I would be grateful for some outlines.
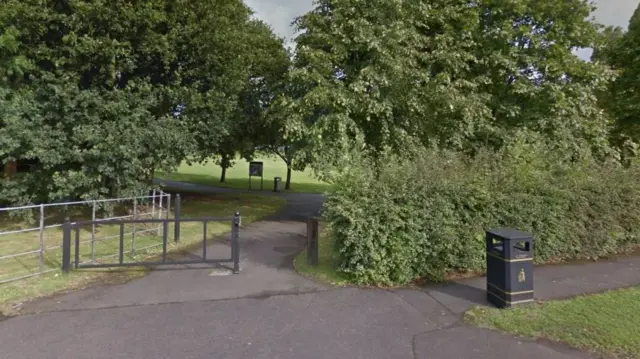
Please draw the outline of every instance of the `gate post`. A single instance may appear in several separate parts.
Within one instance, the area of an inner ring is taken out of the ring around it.
[[[314,218],[309,218],[307,222],[307,263],[311,266],[318,266],[319,243],[318,239],[319,235],[319,224],[318,219]]]
[[[181,199],[180,194],[176,194],[176,196],[174,208],[174,216],[175,220],[174,229],[174,240],[176,243],[179,242],[180,238],[180,227],[181,205]]]
[[[239,264],[239,236],[240,216],[240,212],[235,212],[232,225],[232,251],[233,269],[233,273],[237,275],[240,271]]]
[[[62,252],[63,250],[62,257],[62,269],[64,273],[69,273],[71,268],[71,226],[69,217],[66,217],[63,224],[63,235]]]

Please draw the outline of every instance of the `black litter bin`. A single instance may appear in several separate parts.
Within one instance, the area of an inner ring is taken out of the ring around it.
[[[486,245],[487,251],[486,255],[487,277],[487,298],[489,302],[500,308],[511,307],[518,304],[532,302],[534,298],[533,277],[533,238],[532,234],[514,229],[506,228],[487,230],[486,237]]]
[[[281,192],[281,186],[282,178],[280,177],[275,177],[274,180],[274,192]]]

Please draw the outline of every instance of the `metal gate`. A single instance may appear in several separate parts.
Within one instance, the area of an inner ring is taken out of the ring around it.
[[[64,272],[69,272],[72,267],[76,269],[83,268],[103,268],[171,265],[181,265],[205,263],[233,263],[233,273],[239,273],[239,230],[241,217],[237,211],[232,217],[208,217],[189,219],[180,219],[179,204],[176,209],[175,218],[155,219],[121,219],[101,221],[79,221],[73,222],[66,217],[63,227],[63,243],[62,268]],[[114,225],[119,226],[118,262],[110,263],[86,263],[80,262],[80,231],[82,227],[96,225]],[[126,224],[161,224],[163,228],[162,239],[162,253],[159,260],[147,261],[125,261],[125,229]],[[189,252],[191,259],[169,260],[167,250],[169,227],[170,222],[174,224],[176,244],[180,239],[180,223],[202,223],[203,233],[200,257]],[[223,258],[208,258],[207,253],[208,242],[207,237],[207,225],[212,222],[226,222],[231,223],[231,248],[229,257]],[[73,247],[75,247],[74,256],[71,257]]]

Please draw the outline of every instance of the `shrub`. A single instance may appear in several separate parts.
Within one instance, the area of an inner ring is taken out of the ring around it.
[[[579,162],[565,162],[542,147],[520,145],[498,153],[480,153],[473,158],[445,151],[425,150],[416,158],[406,159],[385,155],[375,172],[371,163],[364,160],[339,177],[325,204],[325,218],[330,222],[338,253],[339,269],[357,283],[389,285],[404,284],[416,279],[443,280],[448,272],[483,272],[485,264],[485,230],[496,227],[513,227],[533,233],[535,238],[535,262],[542,263],[589,258],[593,259],[631,250],[640,243],[640,167],[623,168],[615,164],[602,164],[588,158]]]

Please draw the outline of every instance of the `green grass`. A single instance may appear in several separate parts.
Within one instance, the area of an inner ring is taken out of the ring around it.
[[[77,270],[68,275],[63,275],[58,271],[18,281],[0,284],[0,312],[9,313],[14,312],[15,304],[27,300],[52,294],[58,292],[85,286],[92,282],[109,283],[125,281],[146,274],[146,268],[130,268],[132,269]],[[208,195],[182,194],[182,217],[232,216],[235,211],[240,211],[242,218],[242,224],[246,225],[279,209],[287,202],[284,198],[260,196],[240,193]],[[136,261],[156,257],[161,253],[162,228],[153,227],[151,232],[137,235],[135,241],[135,254],[131,250],[133,235],[128,235],[125,239],[125,261]],[[95,259],[97,263],[116,262],[119,244],[119,227],[103,225],[98,227],[96,232]],[[202,225],[197,223],[183,223],[181,227],[181,241],[176,245],[173,240],[174,229],[172,225],[168,228],[169,245],[167,251],[175,256],[191,250],[202,241]],[[0,235],[0,256],[29,251],[39,248],[39,233],[30,232],[13,235]],[[39,271],[39,254],[15,258],[0,260],[0,279],[6,279]],[[80,261],[91,261],[91,227],[81,229]],[[61,265],[61,248],[47,250],[45,257],[45,269],[59,269]],[[45,231],[45,246],[50,247],[59,246],[62,239],[62,232],[60,228],[52,228]],[[34,228],[33,223],[15,221],[6,217],[0,219],[0,229],[5,230],[9,228]],[[207,230],[209,238],[230,231],[230,223],[209,223]],[[84,210],[77,210],[72,218],[79,220],[90,218]],[[46,220],[56,221],[60,214],[51,214]],[[124,232],[131,232],[133,227],[127,226]],[[110,239],[100,240],[100,238],[116,236]]]
[[[40,270],[40,234],[38,230],[12,234],[4,234],[0,236],[0,256],[14,255],[34,251],[39,252],[12,258],[7,258],[0,260],[0,281],[35,273]],[[94,244],[94,259],[98,262],[102,262],[118,253],[119,237],[119,227],[112,225],[97,225],[95,229]],[[61,227],[45,228],[43,232],[43,242],[46,250],[43,256],[43,271],[54,270],[61,268],[62,249],[61,249],[62,231]],[[156,231],[148,225],[137,224],[135,243],[133,241],[133,235],[127,235],[125,252],[131,254],[130,249],[135,247],[139,254],[145,254],[150,251],[146,247],[158,244],[160,238],[157,234],[158,226],[154,227]],[[61,224],[65,216],[69,216],[72,220],[85,220],[91,218],[91,208],[87,206],[71,206],[66,212],[64,207],[46,207],[45,225]],[[0,218],[0,230],[5,231],[19,229],[36,228],[40,225],[36,221],[16,219],[5,215]],[[91,259],[91,250],[92,230],[90,226],[81,228],[80,235],[80,261]],[[138,205],[139,219],[151,218],[151,211],[149,206]],[[120,203],[114,210],[113,216],[123,216],[128,215],[126,205]],[[125,225],[125,233],[132,233],[134,229],[133,225]],[[96,218],[103,218],[102,213]]]
[[[318,242],[319,249],[318,256],[318,266],[312,266],[307,263],[307,250],[305,249],[297,255],[294,261],[294,265],[297,271],[302,274],[320,281],[339,286],[347,285],[348,281],[344,274],[337,271],[337,257],[334,250],[334,242],[329,229],[323,222],[320,222],[320,230]]]
[[[567,300],[538,303],[506,310],[501,310],[493,308],[477,307],[466,313],[465,319],[469,322],[482,327],[497,329],[510,333],[533,338],[543,338],[568,344],[574,347],[614,358],[640,358],[640,287],[618,290],[594,295],[582,296]]]
[[[177,171],[173,173],[158,173],[158,179],[163,179],[201,184],[206,185],[229,188],[245,189],[249,189],[249,163],[242,159],[238,159],[232,168],[228,168],[225,182],[220,182],[221,168],[212,161],[205,164],[195,164],[191,166],[185,164],[181,165]],[[321,193],[327,191],[330,187],[328,184],[321,182],[314,178],[310,170],[303,171],[292,171],[291,192],[311,193]],[[264,191],[273,191],[273,183],[274,177],[282,177],[282,187],[284,192],[284,182],[286,179],[286,165],[282,160],[273,156],[262,155],[254,160],[264,162]],[[253,177],[251,181],[252,188],[255,190],[260,190],[260,177]]]

